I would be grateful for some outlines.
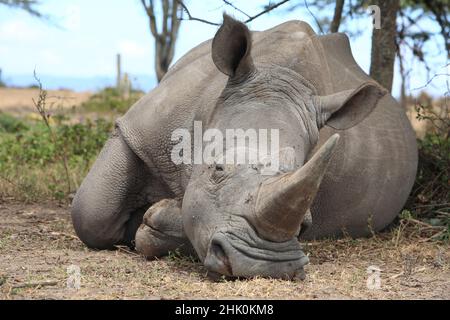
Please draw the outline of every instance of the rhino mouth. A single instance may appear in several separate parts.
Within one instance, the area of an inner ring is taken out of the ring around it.
[[[268,241],[260,238],[253,232],[236,232],[232,230],[218,231],[212,238],[204,263],[212,278],[217,278],[217,275],[221,275],[234,278],[251,278],[257,276],[271,278],[293,279],[297,277],[301,277],[304,273],[303,268],[309,261],[308,257],[304,254],[297,239],[279,243]]]

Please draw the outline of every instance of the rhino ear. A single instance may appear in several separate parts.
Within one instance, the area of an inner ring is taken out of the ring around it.
[[[375,83],[367,82],[355,89],[342,91],[331,95],[323,96],[315,96],[316,107],[319,110],[321,126],[325,125],[325,124],[335,129],[342,130],[348,129],[358,124],[371,113],[376,106],[380,98],[386,94],[387,90],[381,87]]]
[[[223,73],[233,78],[242,78],[249,74],[253,71],[254,67],[251,55],[252,40],[250,31],[245,24],[236,20],[225,14],[223,24],[218,31],[215,36],[212,43],[212,58],[217,68]]]

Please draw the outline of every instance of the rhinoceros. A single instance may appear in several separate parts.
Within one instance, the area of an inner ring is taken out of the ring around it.
[[[122,117],[117,120],[113,132],[75,196],[71,210],[74,227],[79,238],[90,248],[111,249],[118,245],[129,245],[148,258],[163,256],[172,251],[196,255],[212,276],[240,277],[247,278],[256,276],[289,279],[304,277],[304,266],[309,262],[299,243],[304,240],[343,236],[363,237],[387,227],[403,207],[414,183],[418,158],[415,136],[404,111],[390,94],[359,67],[352,56],[348,37],[342,33],[317,36],[307,22],[290,21],[262,32],[250,32],[246,25],[224,14],[224,21],[214,38],[197,46],[180,59],[168,72],[157,87],[140,100]],[[261,174],[261,166],[250,164],[233,165],[217,163],[174,163],[173,149],[179,141],[173,139],[173,132],[182,127],[195,135],[195,122],[203,123],[202,132],[208,129],[279,129],[279,150],[290,148],[295,154],[290,164],[269,175]]]

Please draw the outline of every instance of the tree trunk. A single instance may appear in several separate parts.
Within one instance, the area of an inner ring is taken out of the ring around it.
[[[330,31],[331,33],[335,33],[339,31],[339,29],[341,22],[343,9],[345,1],[346,0],[337,0],[336,3],[335,11],[334,12],[334,16],[331,24]]]
[[[180,5],[179,0],[161,0],[162,12],[162,24],[161,28],[158,28],[153,0],[141,0],[142,4],[145,9],[149,19],[150,29],[155,41],[155,70],[158,82],[160,82],[168,70],[174,56],[176,42],[182,16],[181,6]],[[180,19],[178,16],[178,11],[180,14]]]
[[[397,14],[400,8],[400,0],[391,0],[387,1],[383,0],[377,0],[373,2],[381,8],[381,29],[373,29],[371,59],[370,76],[391,92],[393,80],[395,59],[397,51],[396,38],[397,26],[396,22]]]
[[[403,57],[400,49],[398,49],[398,55],[400,71],[401,81],[400,101],[400,105],[406,110],[407,106],[406,85],[407,77],[407,73],[405,69],[404,64]]]

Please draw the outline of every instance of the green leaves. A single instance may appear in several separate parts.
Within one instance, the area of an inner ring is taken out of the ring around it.
[[[139,91],[131,90],[128,96],[123,95],[118,89],[114,88],[106,88],[92,96],[87,102],[83,103],[82,107],[87,111],[98,112],[112,112],[125,113],[137,100],[143,96],[143,92]]]
[[[33,125],[28,125],[9,116],[0,116],[0,128],[5,134],[0,135],[0,140],[2,147],[0,151],[0,166],[25,164],[30,165],[43,165],[57,161],[57,153],[65,147],[68,154],[69,162],[74,164],[85,159],[89,159],[95,157],[106,141],[112,128],[112,123],[102,119],[93,122],[89,121],[82,123],[70,125],[64,124],[55,127],[56,139],[56,144],[53,143],[47,128],[41,123],[37,123]]]
[[[10,115],[4,113],[0,113],[0,133],[4,132],[7,133],[17,133],[28,129],[27,125],[23,122],[16,118]]]
[[[48,198],[62,201],[68,197],[67,184],[67,177],[61,161],[61,156],[67,156],[67,160],[70,180],[73,185],[77,185],[85,175],[109,136],[113,126],[112,122],[101,119],[94,121],[88,120],[82,123],[68,124],[57,122],[51,127],[54,133],[54,141],[50,132],[44,123],[31,121],[27,122],[6,114],[0,113],[0,198],[4,188],[3,193],[22,199],[30,200]],[[7,191],[5,187],[14,188]]]

